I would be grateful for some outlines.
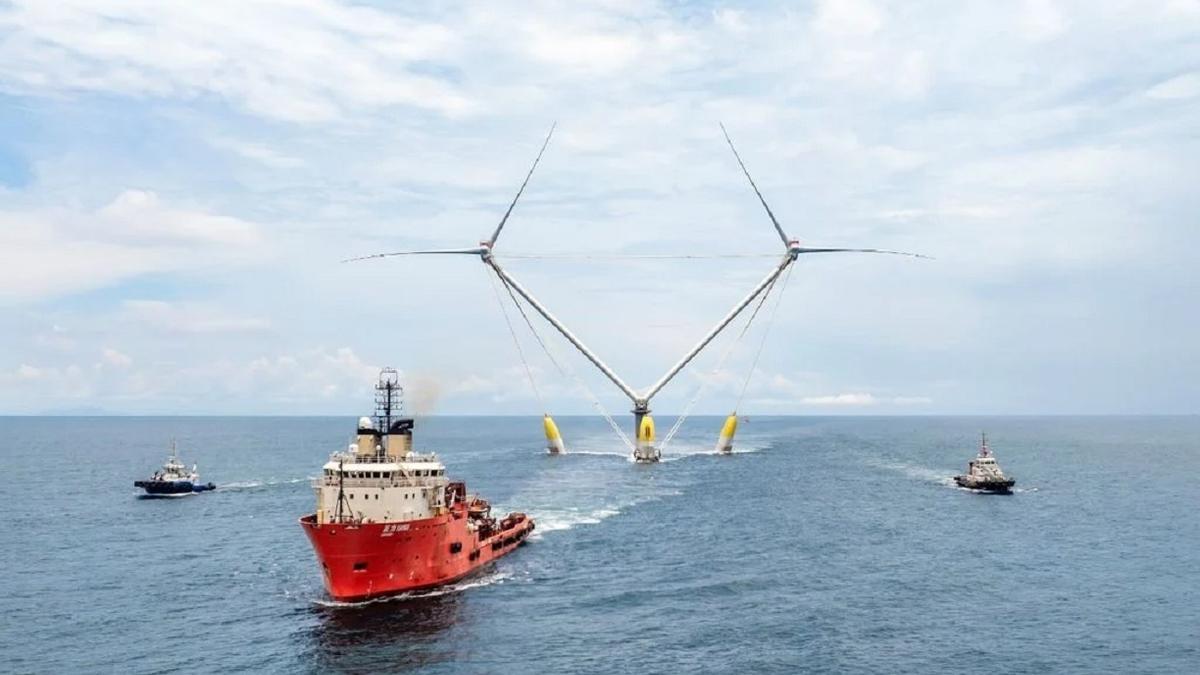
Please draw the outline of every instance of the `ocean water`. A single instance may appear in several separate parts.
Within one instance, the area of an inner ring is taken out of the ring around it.
[[[296,520],[314,507],[309,481],[332,450],[343,447],[354,427],[351,418],[0,418],[0,489],[6,509],[0,617],[0,671],[17,673],[324,672],[522,673],[819,672],[1200,673],[1200,418],[751,418],[739,431],[737,454],[725,457],[710,454],[721,419],[691,419],[658,466],[635,466],[602,420],[559,418],[571,455],[543,455],[539,418],[439,418],[419,421],[417,446],[439,452],[449,470],[500,508],[529,511],[539,522],[534,540],[473,578],[443,590],[359,605],[333,604],[323,594],[316,563]],[[218,491],[173,500],[138,500],[130,483],[159,467],[171,437]],[[954,488],[950,479],[974,453],[981,428],[1019,489],[1012,497],[982,495]]]

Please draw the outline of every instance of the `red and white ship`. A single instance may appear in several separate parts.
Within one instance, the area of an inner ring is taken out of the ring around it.
[[[320,563],[326,588],[335,601],[357,601],[451,583],[464,578],[521,545],[534,529],[534,521],[522,513],[511,513],[499,520],[492,518],[488,501],[467,493],[465,483],[449,481],[436,454],[419,454],[412,450],[413,419],[401,416],[401,390],[395,369],[382,370],[376,395],[376,420],[364,417],[359,420],[356,440],[346,452],[333,454],[314,483],[317,499],[316,512],[299,519]]]

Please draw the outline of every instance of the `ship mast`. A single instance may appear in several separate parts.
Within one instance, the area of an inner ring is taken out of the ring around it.
[[[398,372],[393,368],[387,367],[381,370],[377,384],[375,400],[376,406],[376,427],[381,436],[386,437],[391,431],[393,417],[401,415],[403,411],[403,389],[399,384]],[[382,442],[378,452],[386,455],[387,449]]]
[[[334,522],[343,522],[344,518],[343,513],[343,505],[345,505],[347,511],[349,511],[352,518],[353,512],[351,509],[347,498],[344,491],[344,460],[339,459],[338,464],[338,492],[334,515]]]

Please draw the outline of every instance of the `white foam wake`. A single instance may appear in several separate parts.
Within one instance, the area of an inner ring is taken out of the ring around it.
[[[687,457],[709,455],[723,455],[715,449],[715,438],[713,444],[702,444],[698,442],[674,441],[663,451],[662,462],[676,461]],[[748,440],[739,442],[735,439],[734,446],[730,454],[747,454],[759,452],[766,449],[769,445],[766,441]]]
[[[433,597],[462,592],[470,589],[502,583],[512,578],[512,574],[507,572],[493,571],[480,576],[426,590],[406,592],[357,602],[345,602],[322,598],[314,599],[312,604],[332,608],[352,608],[391,602],[402,602],[408,600]]]
[[[307,477],[288,479],[275,479],[260,481],[255,480],[225,483],[217,485],[217,491],[226,491],[249,490],[266,487],[295,484],[310,481],[316,477]]]
[[[543,534],[556,531],[568,530],[578,525],[591,525],[598,524],[605,519],[619,514],[622,510],[615,506],[606,506],[594,510],[566,509],[555,510],[551,509],[539,510],[530,514],[537,526],[530,539],[540,539]]]
[[[659,492],[653,495],[625,500],[619,503],[611,503],[592,509],[574,507],[558,508],[533,508],[529,512],[537,527],[529,539],[534,540],[539,539],[546,533],[569,530],[577,526],[596,525],[611,517],[619,515],[629,508],[682,494],[679,490],[672,489]]]
[[[956,487],[953,478],[953,472],[899,462],[888,462],[880,460],[869,462],[870,465],[883,469],[897,472],[913,479],[934,483],[946,486]]]

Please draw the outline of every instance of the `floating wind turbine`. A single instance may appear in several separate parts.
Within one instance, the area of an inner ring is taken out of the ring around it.
[[[345,262],[411,255],[474,255],[479,257],[509,289],[517,293],[633,402],[634,430],[637,441],[633,455],[637,461],[657,461],[660,452],[655,444],[653,420],[649,418],[649,401],[685,367],[726,327],[749,305],[764,292],[769,292],[780,275],[794,263],[800,255],[823,253],[867,253],[897,255],[926,258],[919,254],[875,248],[818,248],[801,246],[799,241],[788,236],[752,177],[722,123],[722,132],[740,167],[767,214],[784,246],[784,251],[775,267],[694,346],[661,377],[643,393],[639,393],[627,384],[601,359],[575,335],[521,284],[499,265],[493,253],[494,246],[546,150],[556,126],[552,126],[524,180],[490,237],[474,247],[400,251],[374,254],[350,259]],[[684,253],[681,258],[710,257]],[[676,257],[672,256],[630,256],[635,257]]]

